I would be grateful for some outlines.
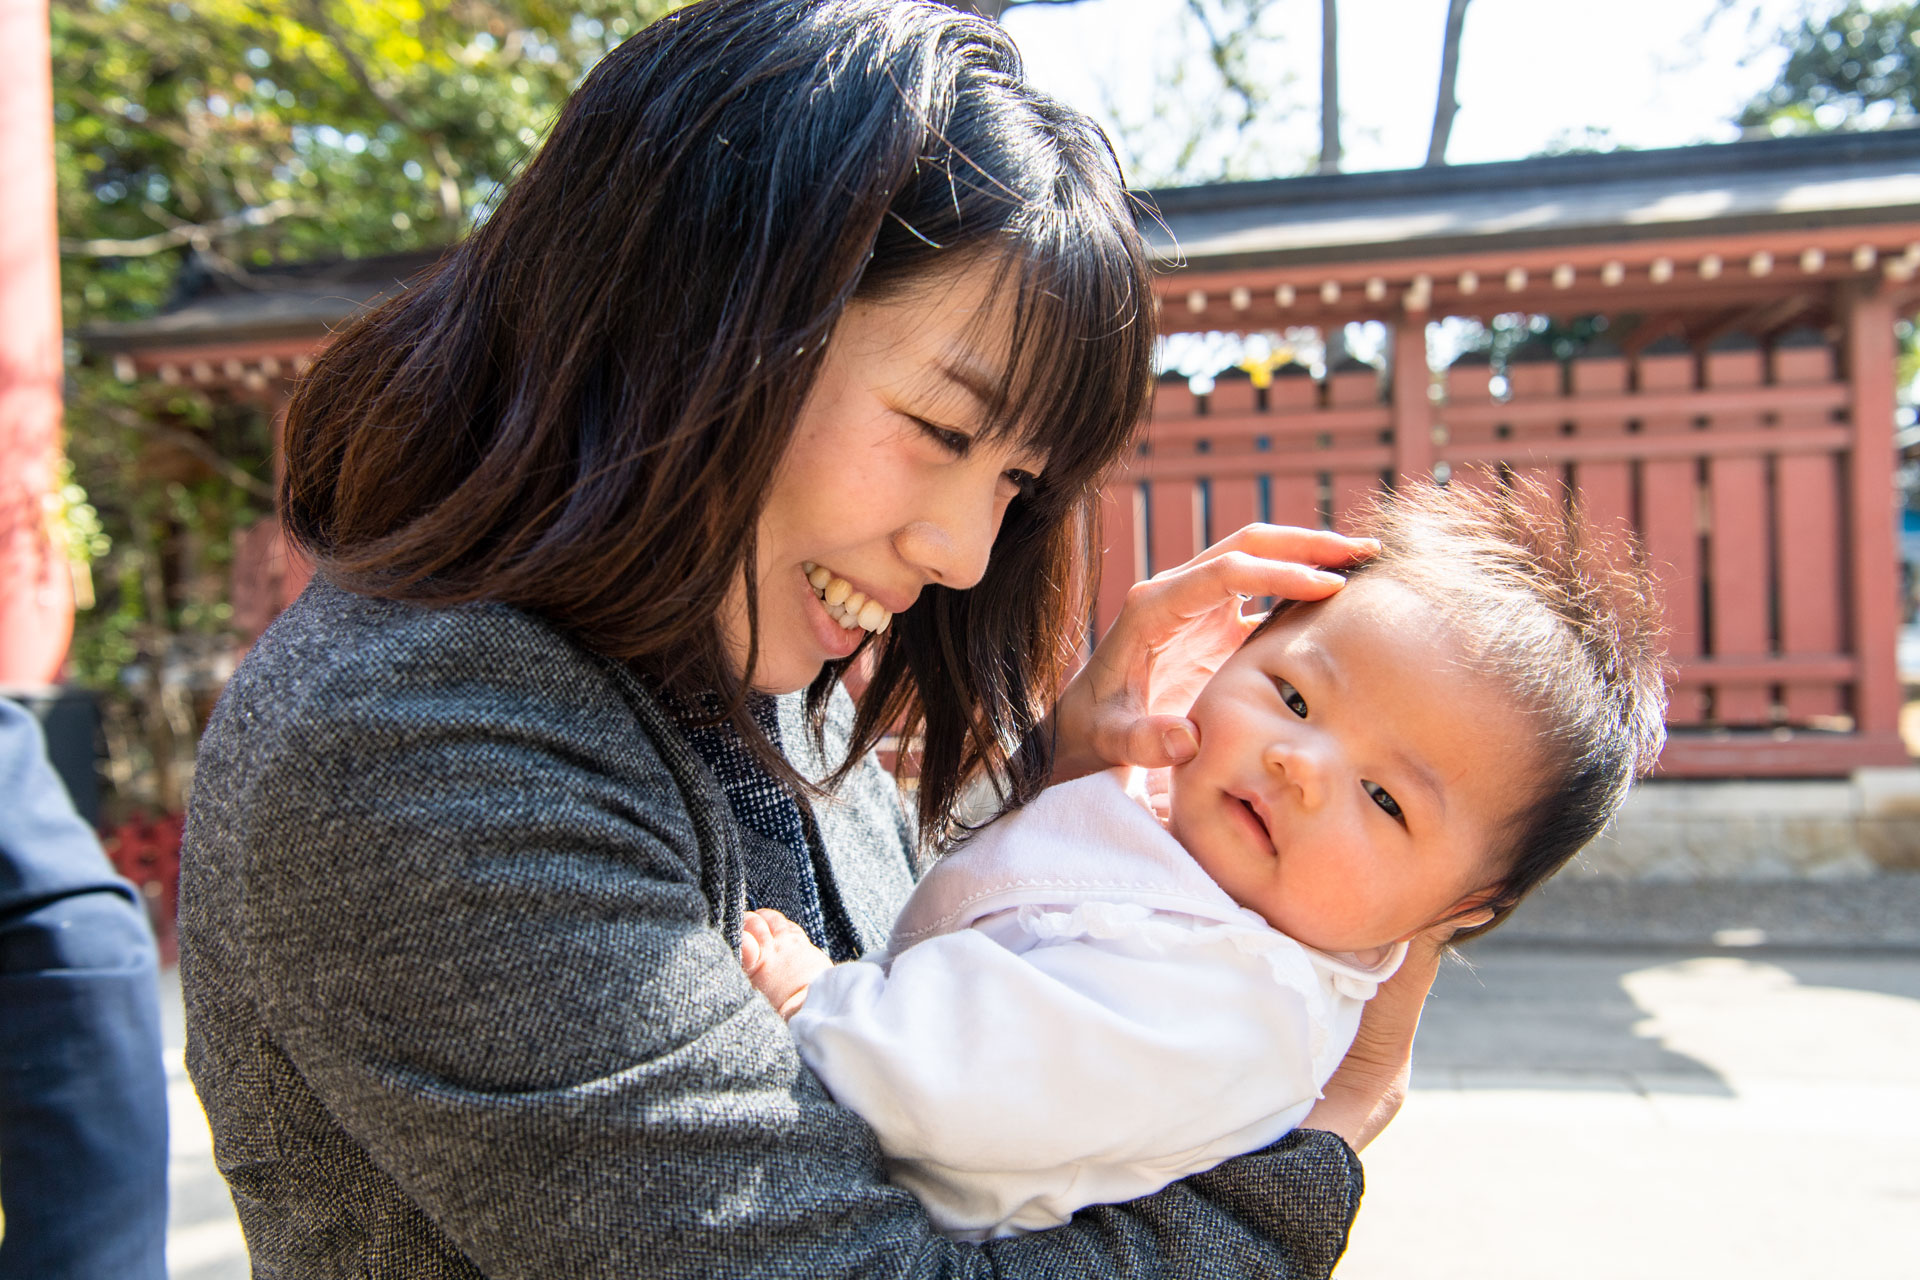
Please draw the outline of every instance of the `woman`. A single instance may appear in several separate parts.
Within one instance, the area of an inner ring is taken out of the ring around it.
[[[1093,488],[1145,409],[1152,324],[1145,261],[1110,153],[1091,124],[1030,90],[998,29],[925,0],[709,0],[661,21],[595,69],[500,208],[428,278],[339,337],[289,408],[284,520],[321,572],[236,673],[202,748],[182,877],[182,959],[193,1074],[260,1273],[312,1276],[1324,1274],[1338,1255],[1359,1193],[1358,1147],[1390,1116],[1424,984],[1411,974],[1303,1134],[1142,1201],[1090,1212],[1058,1231],[982,1248],[937,1238],[913,1199],[888,1185],[870,1132],[826,1097],[735,960],[744,906],[780,906],[838,956],[878,943],[910,882],[913,838],[869,748],[900,717],[925,734],[917,826],[931,842],[949,827],[963,786],[984,775],[1012,799],[1107,759],[1158,765],[1194,749],[1191,725],[1144,709],[1171,686],[1153,654],[1183,631],[1238,638],[1235,593],[1324,596],[1339,580],[1294,561],[1343,562],[1363,549],[1335,536],[1259,528],[1145,589],[1049,714],[1077,630]],[[875,663],[857,714],[837,680],[863,645]]]

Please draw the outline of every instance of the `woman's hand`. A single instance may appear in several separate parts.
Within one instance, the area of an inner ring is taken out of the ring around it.
[[[786,1019],[790,1019],[804,1003],[812,980],[833,964],[829,956],[813,944],[802,929],[777,910],[761,909],[747,913],[743,920],[740,958],[743,970],[756,990]]]
[[[1492,919],[1492,911],[1478,910],[1430,929],[1410,940],[1405,962],[1366,1004],[1354,1042],[1300,1127],[1333,1132],[1358,1152],[1382,1132],[1404,1103],[1410,1076],[1413,1043],[1421,1013],[1449,939],[1459,930],[1476,927]]]
[[[1241,616],[1241,600],[1255,596],[1317,601],[1340,589],[1345,579],[1315,566],[1346,566],[1377,553],[1379,543],[1325,531],[1257,524],[1240,529],[1188,562],[1131,587],[1123,611],[1063,693],[1052,717],[1055,737],[1052,781],[1061,782],[1117,764],[1156,768],[1188,760],[1198,749],[1197,731],[1185,716],[1199,690],[1260,620]]]

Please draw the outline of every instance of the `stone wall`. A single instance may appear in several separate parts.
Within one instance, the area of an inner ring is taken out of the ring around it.
[[[1846,780],[1715,781],[1651,781],[1639,786],[1614,824],[1581,855],[1580,864],[1590,873],[1618,879],[1660,881],[1751,880],[1864,877],[1883,871],[1920,871],[1920,768],[1860,770]]]

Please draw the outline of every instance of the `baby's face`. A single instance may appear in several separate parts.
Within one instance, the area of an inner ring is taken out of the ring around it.
[[[1497,877],[1489,856],[1502,824],[1523,804],[1538,772],[1534,724],[1498,685],[1465,667],[1450,624],[1419,595],[1389,578],[1364,576],[1322,604],[1301,608],[1240,649],[1203,689],[1190,714],[1200,731],[1200,751],[1172,774],[1170,830],[1232,898],[1298,941],[1330,952],[1363,951],[1404,939],[1464,909]]]

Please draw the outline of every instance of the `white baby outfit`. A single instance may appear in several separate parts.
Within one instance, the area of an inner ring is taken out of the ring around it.
[[[927,873],[897,921],[887,950],[822,973],[790,1025],[803,1057],[839,1102],[860,1113],[877,1131],[894,1181],[916,1194],[941,1230],[970,1240],[1058,1226],[1084,1205],[1127,1201],[1272,1142],[1300,1123],[1352,1042],[1363,1004],[1405,957],[1400,944],[1375,966],[1304,947],[1237,904],[1210,879],[1114,771],[1048,789],[1021,811],[983,831]]]

